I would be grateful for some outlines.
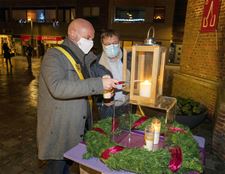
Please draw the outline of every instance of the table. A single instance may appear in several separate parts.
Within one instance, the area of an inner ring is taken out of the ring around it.
[[[83,154],[86,153],[86,145],[82,143],[79,143],[79,144],[71,149],[64,153],[64,157],[78,163],[83,165],[94,170],[99,172],[103,174],[133,174],[135,173],[124,171],[115,171],[110,169],[102,162],[97,158],[93,158],[86,160],[87,159],[83,159]],[[202,159],[204,165],[205,159],[204,151],[205,145],[205,139],[202,137],[198,136],[194,136],[194,138],[197,142],[199,146]]]

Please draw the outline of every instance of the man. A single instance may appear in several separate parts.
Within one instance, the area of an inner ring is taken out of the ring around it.
[[[33,48],[30,44],[26,44],[28,45],[25,47],[25,53],[27,60],[28,65],[28,69],[31,69],[32,67],[32,56]]]
[[[48,160],[47,168],[46,168],[45,173],[54,174],[68,173],[68,165],[63,156],[64,153],[71,148],[81,142],[84,134],[85,124],[86,120],[90,115],[88,96],[99,94],[102,94],[104,90],[109,90],[116,87],[115,84],[119,81],[109,78],[104,78],[98,77],[92,78],[88,77],[91,75],[90,68],[96,58],[92,52],[89,52],[93,45],[94,29],[91,23],[83,19],[78,18],[72,21],[68,28],[68,38],[65,39],[62,46],[68,50],[79,65],[85,79],[81,81],[79,75],[63,52],[55,48],[48,49],[43,59],[40,72],[39,86],[38,107],[37,139],[38,143],[38,157],[42,160]]]
[[[101,40],[103,51],[99,61],[99,64],[104,66],[104,67],[110,71],[111,77],[120,81],[122,81],[123,67],[122,57],[123,55],[122,51],[120,47],[120,43],[119,33],[113,30],[109,29],[110,30],[105,30],[101,35]],[[107,101],[108,102],[104,102],[104,105],[100,104],[100,109],[101,117],[104,118],[110,116],[112,116],[113,112],[113,106],[111,101],[111,103]],[[112,100],[119,100],[122,102],[117,102],[115,103],[120,103],[121,106],[127,99],[127,95],[124,95],[124,93],[122,90],[122,85],[117,85],[117,89],[115,90],[115,94]],[[130,72],[131,60],[129,56],[128,61],[128,63],[127,67],[128,67],[127,71],[128,81],[130,78]]]

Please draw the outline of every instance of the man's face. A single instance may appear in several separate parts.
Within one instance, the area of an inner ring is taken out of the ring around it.
[[[119,44],[119,38],[118,37],[113,35],[112,37],[106,37],[102,40],[102,44],[106,46],[113,44]]]

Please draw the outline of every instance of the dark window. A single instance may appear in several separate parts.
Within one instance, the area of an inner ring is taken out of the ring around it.
[[[153,21],[157,23],[158,21],[160,23],[165,21],[165,7],[154,7],[154,12]]]
[[[6,20],[6,10],[5,9],[1,9],[0,7],[0,21],[5,22]]]

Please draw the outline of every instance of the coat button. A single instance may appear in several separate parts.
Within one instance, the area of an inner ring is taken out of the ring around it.
[[[95,91],[93,88],[92,90],[93,94]]]
[[[82,138],[83,136],[83,134],[79,136]]]
[[[86,116],[83,116],[83,119],[86,119]]]

